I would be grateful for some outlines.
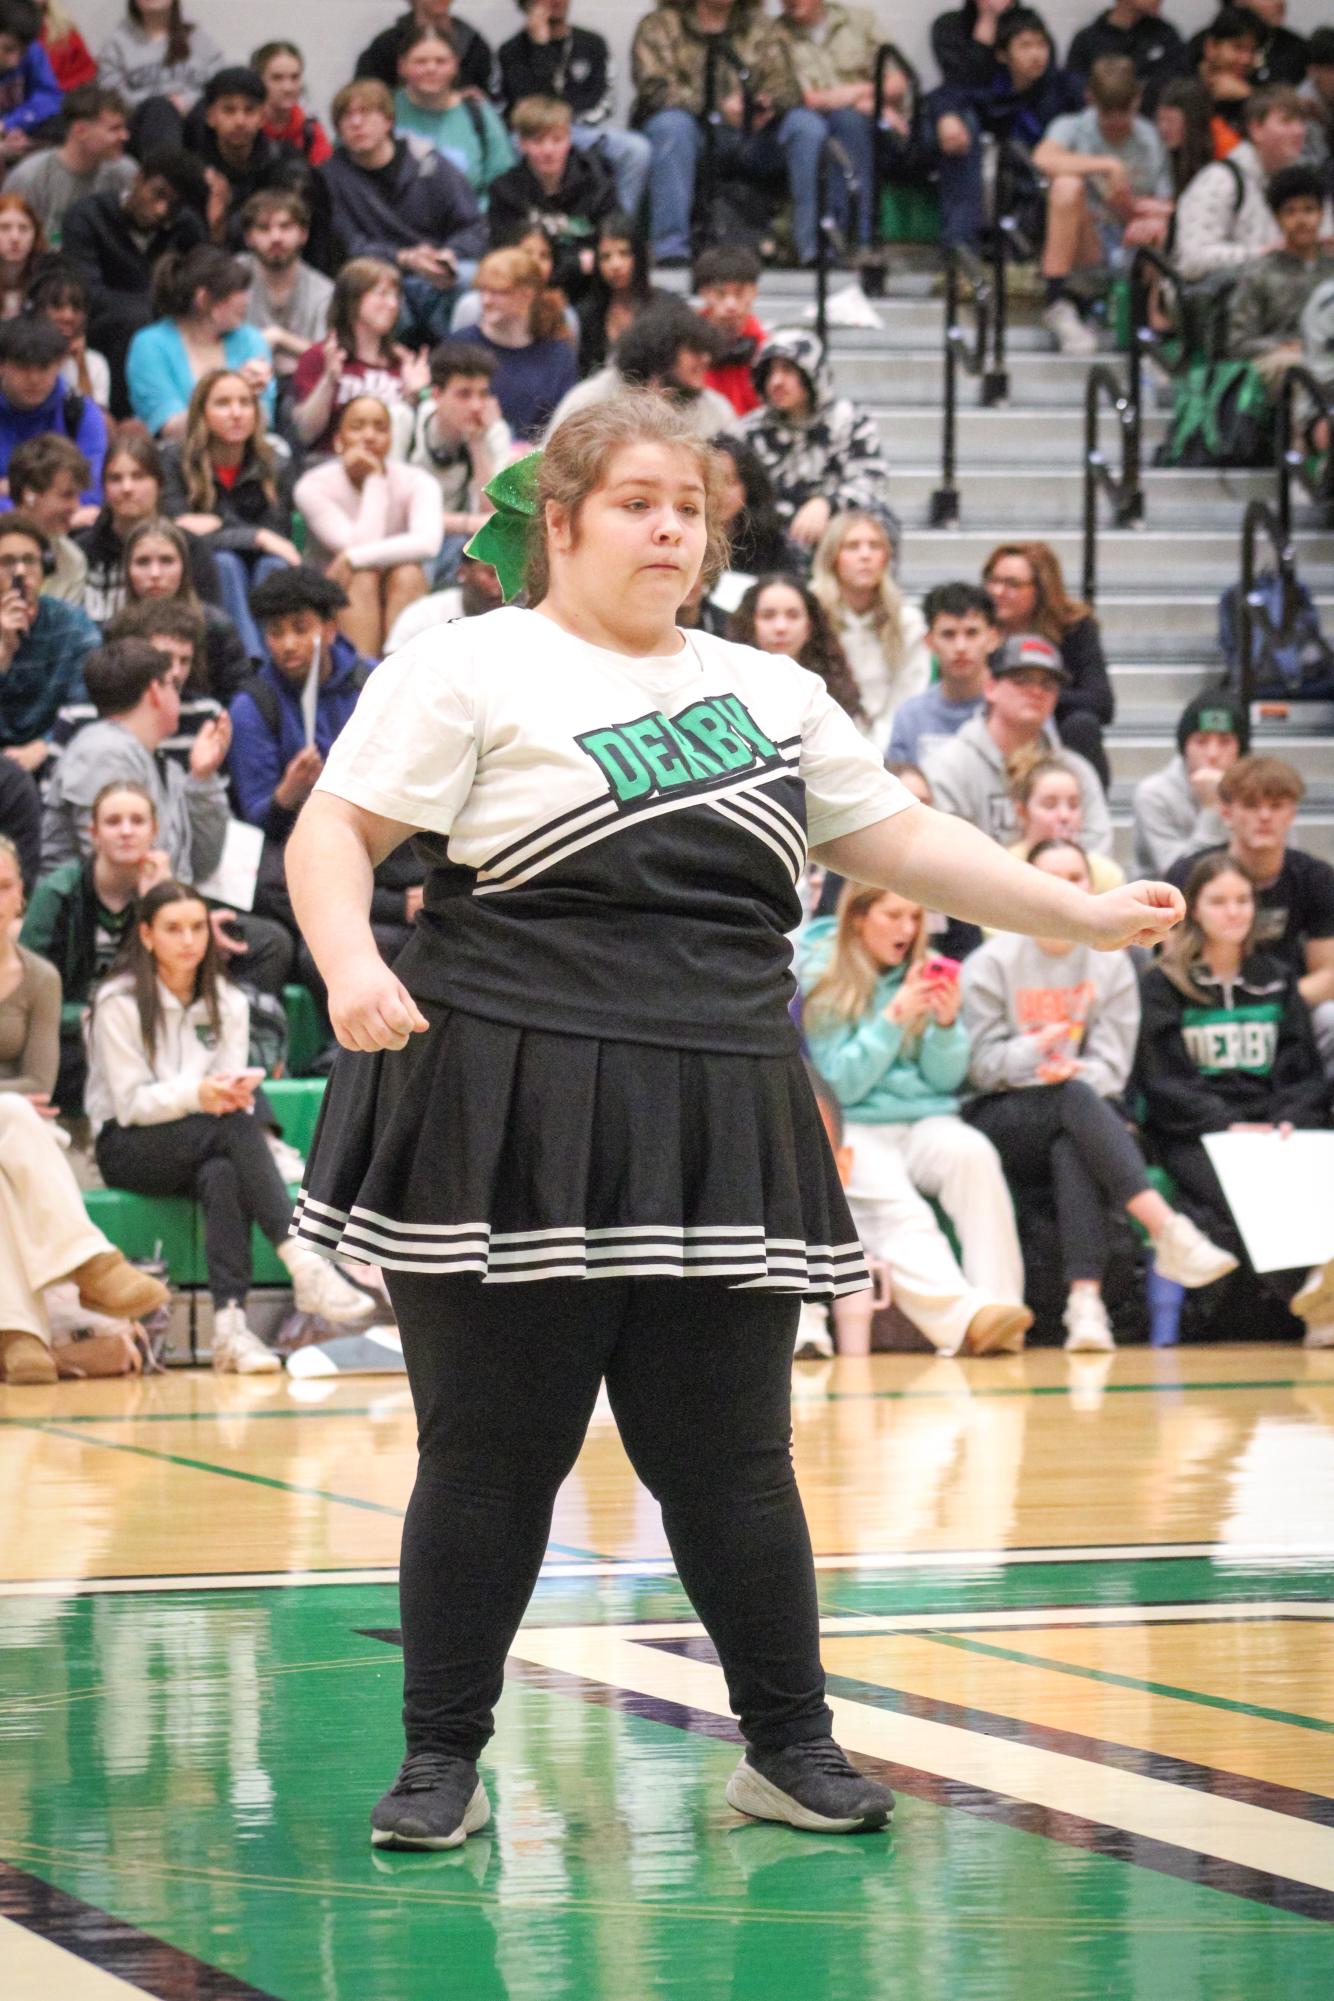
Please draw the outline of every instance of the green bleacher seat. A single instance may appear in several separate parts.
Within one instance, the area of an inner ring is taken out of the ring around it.
[[[83,1202],[91,1219],[106,1235],[110,1242],[132,1260],[153,1258],[160,1253],[165,1261],[169,1282],[178,1288],[206,1283],[201,1221],[195,1203],[186,1196],[148,1197],[113,1188],[86,1191]]]
[[[299,1077],[307,1070],[324,1048],[326,1037],[314,999],[304,986],[289,984],[283,988],[283,1002],[288,1024],[288,1075]]]
[[[912,243],[937,243],[940,239],[940,213],[938,197],[933,189],[908,184],[890,183],[881,192],[880,233],[882,241],[893,244]]]

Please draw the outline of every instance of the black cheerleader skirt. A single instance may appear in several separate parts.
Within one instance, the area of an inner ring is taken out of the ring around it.
[[[397,1271],[474,1275],[491,1284],[561,1279],[709,1277],[729,1286],[832,1296],[864,1289],[870,1282],[817,1107],[799,1058],[716,1054],[550,1033],[445,1010],[400,1052],[339,1053],[324,1100],[293,1227],[313,1247]]]

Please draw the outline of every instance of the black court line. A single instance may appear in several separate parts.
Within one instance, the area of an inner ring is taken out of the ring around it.
[[[1059,1811],[941,1775],[855,1752],[852,1762],[899,1792],[1050,1840],[1326,1924],[1334,1924],[1334,1894],[1307,1884],[1113,1826],[1064,1809]],[[1321,1811],[1302,1810],[1295,1817],[1334,1825],[1334,1803],[1283,1788],[1148,1753],[912,1695],[843,1677],[829,1677],[828,1688],[835,1695],[981,1734],[1004,1737],[1152,1777],[1164,1776],[1152,1766],[1169,1766],[1184,1775],[1169,1782],[1187,1783],[1184,1773],[1199,1773],[1203,1791],[1294,1814],[1294,1807],[1277,1805],[1280,1796],[1313,1803]],[[528,1685],[707,1737],[741,1743],[734,1720],[510,1656],[505,1672]],[[718,1665],[711,1643],[703,1639],[659,1640],[637,1642]],[[360,1633],[401,1647],[401,1632],[395,1628]]]
[[[9,1863],[0,1860],[0,1915],[158,2001],[278,2001],[276,1997],[155,1937]]]

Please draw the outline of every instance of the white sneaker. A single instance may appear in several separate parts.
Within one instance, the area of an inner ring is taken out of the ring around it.
[[[300,1186],[304,1178],[306,1161],[299,1151],[274,1132],[268,1131],[265,1136],[268,1149],[285,1185]]]
[[[1047,306],[1042,315],[1043,326],[1054,336],[1060,353],[1071,355],[1091,355],[1098,350],[1098,338],[1095,330],[1085,323],[1073,302],[1069,298],[1059,297]]]
[[[280,1357],[267,1347],[249,1326],[242,1305],[234,1303],[215,1310],[212,1353],[212,1367],[216,1372],[248,1375],[280,1372],[282,1365]]]
[[[1334,1318],[1334,1259],[1324,1265],[1312,1268],[1303,1284],[1290,1303],[1290,1309],[1295,1315],[1311,1324],[1327,1322]]]
[[[1102,1296],[1099,1292],[1081,1288],[1070,1293],[1063,1315],[1063,1323],[1066,1329],[1065,1350],[1069,1352],[1112,1351],[1116,1345]]]
[[[278,1247],[278,1255],[291,1274],[296,1310],[339,1324],[371,1320],[376,1310],[376,1302],[342,1276],[333,1263],[305,1244],[291,1238]]]
[[[1185,1213],[1174,1212],[1152,1247],[1158,1275],[1191,1290],[1207,1286],[1238,1268],[1238,1259],[1209,1240]]]
[[[831,1359],[835,1353],[826,1310],[813,1302],[802,1302],[794,1359]]]
[[[1304,1349],[1312,1350],[1319,1349],[1334,1349],[1334,1321],[1324,1321],[1308,1323],[1307,1330],[1302,1344]]]

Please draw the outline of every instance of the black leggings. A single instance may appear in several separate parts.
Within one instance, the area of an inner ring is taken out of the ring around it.
[[[977,1099],[966,1115],[994,1143],[1007,1175],[1017,1185],[1049,1185],[1053,1195],[1066,1284],[1104,1278],[1111,1253],[1109,1216],[1149,1188],[1142,1155],[1117,1108],[1078,1078],[1058,1085],[1034,1086]]]
[[[799,1302],[785,1295],[730,1290],[711,1280],[553,1280],[496,1285],[471,1277],[387,1273],[418,1421],[419,1467],[404,1527],[400,1580],[407,1746],[476,1758],[489,1739],[506,1656],[538,1578],[558,1489],[576,1461],[603,1377],[624,1445],[637,1474],[658,1501],[680,1580],[719,1651],[734,1711],[749,1742],[770,1749],[829,1734],[812,1551],[791,1461],[790,1375]]]
[[[164,1123],[123,1128],[113,1121],[101,1128],[94,1152],[106,1184],[146,1195],[192,1194],[203,1208],[209,1287],[215,1306],[244,1301],[251,1282],[251,1228],[254,1223],[276,1245],[291,1231],[292,1202],[268,1148],[260,1117],[237,1111],[219,1116],[198,1113]]]

